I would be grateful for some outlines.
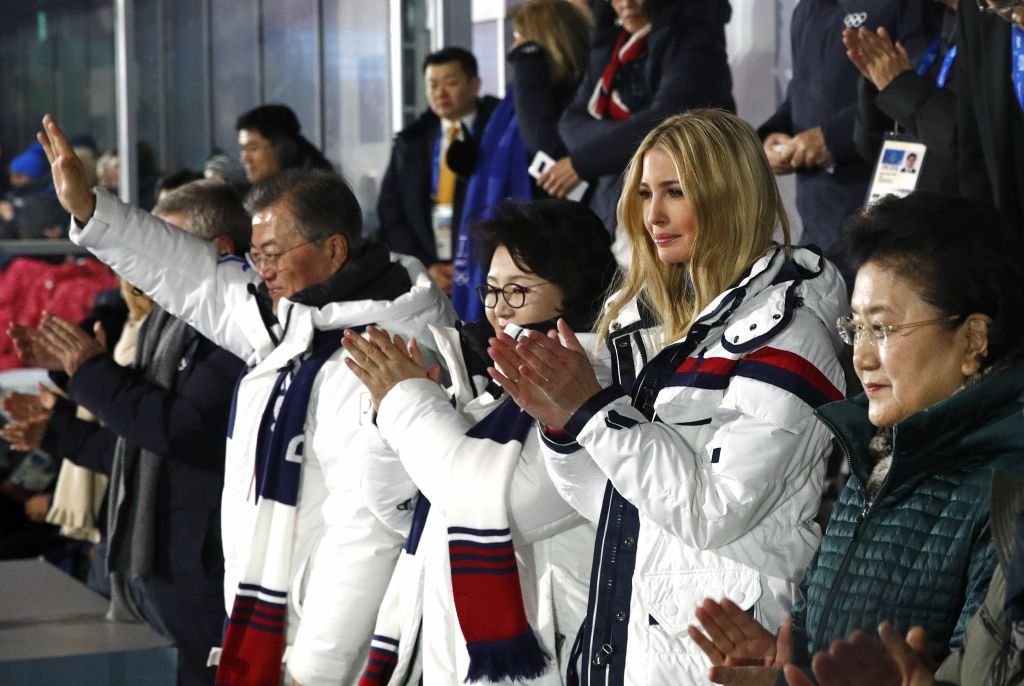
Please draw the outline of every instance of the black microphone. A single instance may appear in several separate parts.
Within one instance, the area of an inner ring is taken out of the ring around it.
[[[463,122],[462,126],[462,138],[454,140],[449,144],[446,154],[447,164],[457,175],[467,177],[473,175],[479,156],[479,144],[468,127]]]

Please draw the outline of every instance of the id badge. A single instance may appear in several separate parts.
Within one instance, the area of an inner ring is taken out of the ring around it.
[[[437,258],[438,262],[450,262],[453,257],[452,237],[453,217],[453,206],[449,204],[438,204],[433,207],[432,220]]]
[[[885,196],[892,195],[903,198],[916,190],[921,171],[925,162],[927,146],[908,136],[888,133],[885,138],[874,170],[866,204],[870,206]]]

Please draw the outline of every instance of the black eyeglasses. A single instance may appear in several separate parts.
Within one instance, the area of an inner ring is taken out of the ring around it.
[[[523,307],[528,293],[540,286],[551,282],[544,281],[528,287],[513,283],[508,284],[501,288],[486,284],[482,284],[476,287],[476,291],[485,308],[492,309],[497,306],[499,292],[510,308],[517,309]]]

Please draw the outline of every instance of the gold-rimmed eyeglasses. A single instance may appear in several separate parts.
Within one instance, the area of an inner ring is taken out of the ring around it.
[[[840,337],[847,345],[854,346],[858,340],[864,340],[876,347],[884,347],[889,343],[889,335],[902,331],[927,325],[951,322],[961,318],[958,314],[949,316],[900,324],[865,323],[856,321],[850,316],[840,317],[835,324]]]
[[[272,253],[261,253],[250,250],[246,254],[246,258],[248,262],[256,271],[261,271],[265,266],[276,270],[278,260],[284,255],[303,246],[315,243],[317,241],[305,241],[280,252]]]

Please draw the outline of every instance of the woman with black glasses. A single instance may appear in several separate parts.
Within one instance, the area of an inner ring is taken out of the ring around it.
[[[367,675],[375,683],[404,683],[415,676],[420,661],[425,683],[520,680],[532,684],[558,684],[585,610],[594,529],[561,497],[548,476],[533,419],[518,408],[488,376],[487,340],[502,331],[514,336],[525,329],[548,330],[560,316],[585,331],[592,328],[615,270],[608,234],[597,216],[584,206],[560,199],[526,203],[505,201],[492,218],[474,228],[480,263],[487,266],[486,283],[477,288],[487,316],[481,321],[433,331],[452,383],[447,390],[434,381],[438,375],[423,367],[416,347],[371,327],[367,339],[347,331],[344,344],[352,357],[348,365],[365,384],[377,410],[376,423],[390,451],[377,449],[369,459],[363,477],[363,493],[380,518],[408,538],[378,620]]]

